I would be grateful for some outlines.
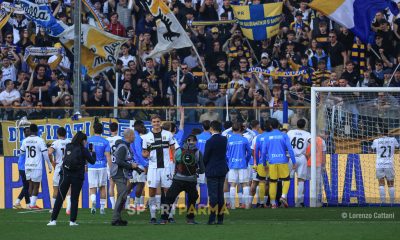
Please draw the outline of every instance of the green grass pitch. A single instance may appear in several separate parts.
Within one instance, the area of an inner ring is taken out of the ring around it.
[[[51,214],[46,211],[30,212],[26,210],[0,210],[0,240],[22,239],[31,240],[39,239],[43,240],[50,239],[59,240],[66,239],[70,240],[133,239],[155,239],[159,240],[170,239],[178,240],[183,239],[187,240],[198,239],[226,239],[230,240],[239,239],[303,239],[307,240],[314,239],[322,240],[333,239],[350,239],[354,240],[379,239],[398,239],[398,230],[400,226],[400,208],[374,208],[320,208],[314,209],[306,208],[278,209],[274,210],[270,209],[233,210],[226,216],[225,225],[206,226],[207,216],[196,216],[199,225],[185,225],[185,214],[176,216],[177,224],[155,225],[149,225],[149,212],[147,211],[139,215],[129,216],[125,213],[123,218],[129,221],[128,226],[124,227],[114,227],[110,225],[110,221],[112,212],[108,208],[107,215],[91,215],[88,209],[79,209],[77,222],[81,225],[74,227],[68,227],[69,220],[63,209],[55,227],[46,227]]]

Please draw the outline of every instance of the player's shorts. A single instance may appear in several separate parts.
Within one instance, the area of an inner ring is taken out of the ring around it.
[[[89,188],[95,188],[105,186],[107,185],[107,169],[105,168],[98,169],[90,168],[92,169],[88,169],[88,180]]]
[[[376,175],[377,179],[380,179],[385,178],[389,181],[393,181],[395,177],[395,173],[394,168],[377,168],[376,171]]]
[[[107,179],[111,180],[109,179],[111,179],[110,174],[110,169],[107,163]]]
[[[205,184],[206,182],[205,173],[201,174],[200,173],[197,179],[197,183],[200,184]]]
[[[295,170],[292,169],[292,165],[291,161],[289,161],[290,177],[293,178],[294,178],[294,173],[297,173],[297,178],[300,178],[306,180],[307,178],[308,173],[307,170],[307,160],[305,156],[297,156],[296,159],[297,169]]]
[[[247,168],[243,169],[230,169],[228,173],[228,182],[231,183],[245,183],[249,182],[249,172]]]
[[[29,180],[33,182],[39,182],[39,184],[42,180],[42,171],[44,170],[34,169],[26,169],[25,172],[26,176],[26,180]]]
[[[288,163],[284,163],[286,164],[269,164],[269,176],[270,180],[275,180],[288,178],[290,174],[289,173],[289,168]]]
[[[168,188],[171,186],[172,182],[172,177],[173,177],[170,166],[166,168],[149,168],[148,170],[147,177],[148,187],[152,188],[156,188],[160,186],[163,188]]]
[[[131,182],[136,183],[145,183],[147,179],[147,176],[143,171],[140,175],[137,171],[133,171],[132,174],[132,178]]]
[[[58,187],[59,186],[60,176],[61,166],[56,166],[55,171],[54,169],[53,181],[53,185],[54,187]]]
[[[262,180],[266,180],[268,177],[268,170],[266,170],[265,166],[261,164],[257,165],[257,167],[255,171],[255,179],[257,179],[257,181]],[[254,177],[254,175],[252,176]],[[254,178],[252,179],[254,180]]]

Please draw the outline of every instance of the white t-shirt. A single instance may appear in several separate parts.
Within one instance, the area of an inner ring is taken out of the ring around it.
[[[48,150],[46,146],[45,141],[41,138],[40,137],[31,135],[24,140],[20,149],[21,150],[21,154],[25,154],[25,169],[32,169],[41,170],[43,167],[43,157],[48,163],[49,161],[48,154]]]
[[[308,132],[303,130],[297,129],[293,130],[288,131],[287,135],[289,136],[292,147],[296,157],[299,156],[305,156],[306,150],[308,146],[309,142],[310,137],[311,139],[311,134]]]
[[[56,167],[60,167],[63,161],[66,145],[71,142],[69,139],[58,139],[53,142],[50,147],[54,149],[54,153],[56,165]]]
[[[283,123],[283,111],[281,110],[277,110],[273,113],[272,118],[276,118],[282,125]],[[295,113],[292,110],[288,109],[288,119],[290,119],[290,117]]]
[[[8,79],[10,79],[15,82],[16,81],[17,71],[14,65],[12,64],[10,64],[10,66],[6,68],[6,67],[3,66],[2,69],[3,75],[1,81],[2,79],[2,83],[3,82]]]
[[[149,161],[149,168],[168,168],[171,162],[170,159],[171,159],[170,152],[170,146],[175,146],[175,140],[172,133],[163,129],[160,133],[154,133],[150,131],[146,134],[142,136],[143,141],[142,146],[143,150],[147,150],[150,152]]]
[[[5,89],[4,91],[0,93],[0,101],[7,101],[11,103],[11,102],[20,98],[21,97],[19,91],[14,89],[10,92],[7,92]]]
[[[118,59],[121,60],[123,63],[123,67],[128,67],[128,63],[133,60],[134,61],[136,62],[136,58],[134,56],[130,55],[126,56],[123,56]]]
[[[376,163],[376,168],[393,168],[393,163],[395,148],[399,148],[399,144],[397,140],[393,137],[380,137],[382,138],[375,139],[372,144],[371,147],[372,149],[376,150],[376,158],[377,156]]]
[[[114,155],[113,155],[116,149],[116,145],[115,144],[117,140],[121,140],[123,138],[120,136],[110,136],[112,137],[108,137],[105,139],[109,142],[111,151],[111,158],[112,162],[115,162],[115,158]]]

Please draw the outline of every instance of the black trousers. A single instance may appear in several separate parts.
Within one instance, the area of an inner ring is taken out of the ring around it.
[[[26,179],[25,171],[23,170],[19,170],[19,173],[21,177],[23,185],[23,187],[18,197],[18,199],[22,200],[24,197],[25,199],[26,204],[30,204],[29,187],[29,183]]]
[[[170,211],[178,195],[183,191],[185,191],[187,195],[188,199],[187,215],[187,219],[194,219],[195,204],[199,196],[197,190],[197,184],[196,182],[192,182],[179,180],[173,180],[171,187],[168,190],[165,196],[166,197],[162,197],[161,206],[162,215],[161,216],[162,219],[167,220],[169,216]]]
[[[214,223],[217,215],[217,219],[218,223],[222,223],[224,218],[223,209],[225,203],[224,202],[224,193],[223,189],[225,180],[225,177],[208,177],[207,180],[207,184],[209,199],[210,214],[208,223]]]
[[[76,176],[72,176],[64,173],[63,168],[60,172],[60,178],[58,194],[55,202],[51,218],[51,220],[56,220],[61,209],[63,202],[70,187],[71,187],[71,208],[70,221],[75,222],[77,218],[78,209],[78,205],[80,192],[81,191],[84,179],[81,178]]]

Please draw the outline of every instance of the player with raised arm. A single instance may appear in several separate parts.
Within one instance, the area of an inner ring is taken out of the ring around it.
[[[142,211],[145,209],[144,202],[144,191],[143,191],[147,178],[148,164],[148,160],[142,156],[142,152],[143,148],[142,149],[143,141],[142,136],[148,132],[142,120],[136,120],[134,124],[134,128],[135,138],[134,142],[130,146],[133,151],[133,157],[134,161],[138,164],[138,168],[139,168],[145,171],[141,173],[133,171],[132,175],[132,179],[135,184],[136,182],[136,188],[134,204],[134,209],[137,211]]]
[[[296,161],[294,153],[288,135],[284,133],[279,130],[279,122],[276,118],[269,119],[272,130],[268,135],[268,137],[264,142],[262,146],[261,164],[265,167],[268,163],[270,183],[269,188],[269,192],[271,203],[271,208],[277,208],[276,200],[277,183],[278,179],[283,181],[282,197],[281,195],[280,201],[287,209],[288,205],[287,200],[287,196],[289,189],[290,185],[290,181],[288,161],[286,154],[288,152],[291,160],[293,164],[293,169],[296,169]]]
[[[25,154],[25,168],[26,178],[29,183],[30,204],[28,208],[33,209],[40,209],[36,204],[40,184],[42,179],[43,163],[43,159],[45,160],[51,174],[52,168],[50,160],[48,156],[48,151],[45,142],[42,138],[38,136],[38,126],[35,124],[30,124],[30,131],[31,135],[24,140],[21,147],[21,154]]]
[[[374,140],[371,146],[372,149],[376,151],[376,175],[379,182],[379,190],[381,203],[384,204],[386,203],[385,182],[385,178],[387,185],[390,198],[390,203],[393,204],[395,199],[394,178],[395,178],[394,163],[393,164],[394,158],[395,148],[399,148],[399,144],[397,140],[393,137],[387,136],[388,132],[387,128],[384,128],[384,134],[386,135]]]
[[[116,148],[116,144],[115,144],[117,140],[121,140],[123,138],[120,136],[118,136],[118,123],[114,122],[111,122],[109,126],[111,134],[111,136],[106,138],[110,145],[111,155],[111,161],[114,162],[115,162],[115,156],[113,156],[114,153]],[[111,203],[112,209],[114,209],[115,203],[115,192],[114,194],[115,185],[114,181],[110,177],[110,169],[108,163],[107,165],[107,176],[109,180],[109,190],[108,188],[109,194],[109,198]],[[129,205],[129,200],[128,203]]]
[[[242,127],[241,123],[234,123],[232,127],[233,132],[228,139],[227,152],[226,154],[228,163],[229,170],[228,175],[228,181],[230,184],[230,199],[231,209],[235,209],[235,204],[236,188],[238,184],[241,184],[243,188],[244,202],[246,209],[250,208],[250,187],[248,186],[249,178],[248,163],[251,157],[251,153],[250,144],[246,138],[242,136],[241,131]]]
[[[288,131],[287,135],[289,136],[290,140],[295,156],[297,165],[297,169],[295,171],[297,174],[297,184],[298,182],[296,207],[304,207],[304,183],[307,178],[307,161],[306,152],[309,141],[311,138],[311,134],[304,130],[307,122],[303,119],[299,119],[297,122],[297,129],[292,130]]]
[[[98,122],[94,122],[94,136],[88,137],[88,147],[90,151],[94,151],[96,154],[96,160],[95,164],[88,164],[88,180],[90,192],[90,197],[92,204],[91,211],[92,215],[96,213],[96,199],[97,187],[100,191],[100,214],[105,214],[106,196],[107,174],[107,163],[109,167],[111,165],[110,144],[105,138],[101,137],[101,135],[103,132],[103,125]]]
[[[54,141],[48,149],[48,154],[49,158],[51,161],[55,170],[54,172],[53,179],[53,195],[51,201],[51,207],[53,210],[54,204],[55,202],[57,197],[60,179],[60,171],[62,166],[65,149],[66,145],[71,142],[70,141],[69,139],[66,139],[66,129],[63,127],[61,127],[57,129],[57,135],[58,139]],[[71,203],[71,195],[69,190],[66,197],[67,201],[66,215],[70,215]],[[49,211],[52,212],[52,210]]]

